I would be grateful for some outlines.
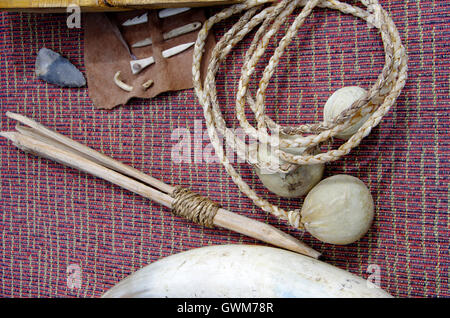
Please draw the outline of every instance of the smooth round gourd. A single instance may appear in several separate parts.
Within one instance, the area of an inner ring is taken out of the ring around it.
[[[277,195],[282,197],[291,198],[300,197],[306,194],[322,179],[324,171],[324,164],[302,165],[290,165],[291,167],[287,173],[274,169],[269,168],[271,165],[276,166],[280,165],[280,160],[271,153],[267,151],[262,151],[258,152],[259,164],[254,166],[254,170],[263,184],[268,190]],[[304,148],[297,148],[283,149],[282,150],[297,155],[301,154],[305,152]],[[284,138],[294,138],[292,137],[281,137]],[[281,164],[283,167],[283,162]]]
[[[309,192],[304,201],[301,211],[301,221],[306,229],[311,235],[320,240],[327,243],[344,245],[352,243],[363,237],[370,227],[373,219],[374,211],[374,206],[372,197],[370,191],[362,181],[355,177],[341,174],[326,178],[320,182]]]
[[[255,171],[261,181],[268,190],[279,196],[288,198],[301,197],[310,191],[322,178],[324,170],[324,164],[316,164],[314,165],[306,165],[296,166],[293,170],[288,173],[284,173],[280,172],[270,173],[255,166]]]
[[[324,107],[323,114],[325,122],[330,122],[337,118],[343,111],[347,109],[356,101],[366,96],[367,96],[367,91],[361,87],[355,86],[342,87],[344,88],[339,89],[332,94],[327,101]],[[368,113],[361,117],[361,119],[352,124],[352,125],[336,135],[336,137],[340,139],[347,140],[359,130],[359,129],[369,117],[371,113]]]

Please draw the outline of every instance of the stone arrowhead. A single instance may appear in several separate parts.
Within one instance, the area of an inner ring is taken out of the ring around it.
[[[70,61],[53,51],[44,47],[39,52],[36,59],[35,68],[35,72],[39,79],[43,80],[51,84],[54,84],[63,87],[81,87],[86,85],[86,81],[83,75]]]

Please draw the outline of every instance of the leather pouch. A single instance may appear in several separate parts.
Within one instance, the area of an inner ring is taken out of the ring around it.
[[[159,18],[157,10],[116,13],[89,13],[84,17],[85,25],[84,55],[89,94],[96,108],[110,109],[116,106],[126,104],[132,97],[143,98],[152,98],[163,92],[182,90],[192,88],[192,70],[193,46],[178,54],[168,58],[162,56],[163,51],[178,45],[196,41],[198,30],[166,40],[163,39],[163,34],[181,26],[196,22],[205,22],[205,16],[204,9],[193,9],[186,12],[165,18]],[[137,74],[132,73],[130,65],[132,58],[116,32],[120,32],[137,60],[153,56],[155,63],[147,67]],[[206,44],[206,60],[202,61],[202,75],[206,72],[207,62],[215,43],[214,35],[210,34]],[[148,11],[148,22],[130,26],[123,26],[122,23],[131,18],[141,15]],[[121,71],[120,80],[134,88],[129,92],[122,89],[115,84],[114,77],[117,71]],[[144,47],[136,48],[130,47],[135,43],[149,37],[152,39],[152,44]],[[142,85],[152,79],[154,84],[146,90]]]

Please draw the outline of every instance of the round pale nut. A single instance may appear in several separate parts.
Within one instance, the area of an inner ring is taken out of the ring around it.
[[[290,167],[289,171],[285,173],[276,169],[270,169],[271,165],[279,168],[280,159],[268,151],[259,151],[259,160],[260,164],[253,167],[255,171],[261,181],[268,190],[277,195],[282,197],[291,198],[300,197],[306,194],[322,179],[325,166],[324,164],[300,165],[286,164]],[[305,148],[292,148],[290,149],[280,149],[293,154],[301,154],[305,152]],[[283,167],[283,162],[280,163]]]
[[[370,227],[373,219],[374,211],[374,206],[372,197],[370,192],[364,183],[356,177],[341,174],[329,177],[318,183],[308,194],[305,199],[301,212],[301,221],[309,233],[316,238],[327,243],[344,245],[352,243],[363,237]]]
[[[312,165],[305,165],[297,166],[291,171],[287,173],[277,172],[272,173],[259,168],[255,166],[255,171],[261,181],[268,190],[279,196],[289,198],[301,197],[307,193],[315,185],[322,179],[324,168],[324,164],[316,164]]]
[[[356,101],[361,98],[365,97],[367,95],[367,91],[361,87],[355,86],[348,86],[337,90],[331,95],[325,104],[323,112],[324,120],[326,122],[330,122],[337,118],[341,113],[352,105]],[[355,134],[364,123],[369,117],[371,113],[368,113],[359,120],[346,129],[336,135],[336,137],[340,139],[347,140],[354,134]]]

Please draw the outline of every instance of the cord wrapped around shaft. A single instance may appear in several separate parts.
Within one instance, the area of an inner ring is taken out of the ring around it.
[[[179,186],[172,192],[172,197],[175,199],[172,205],[172,212],[174,215],[181,216],[196,223],[210,228],[214,227],[214,218],[218,210],[221,206],[209,199],[188,189]]]

